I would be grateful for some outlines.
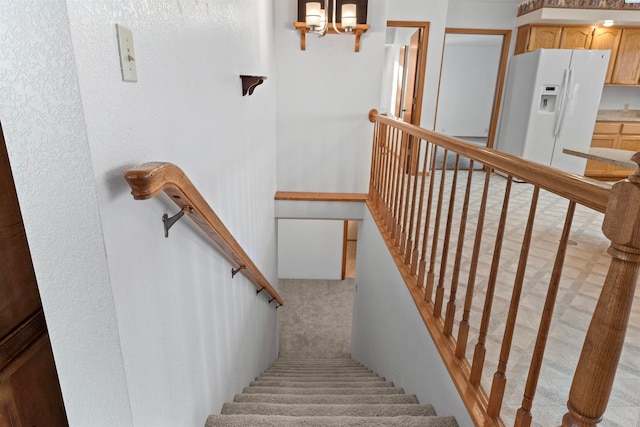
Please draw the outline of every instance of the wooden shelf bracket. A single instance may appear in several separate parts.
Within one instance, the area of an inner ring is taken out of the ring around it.
[[[263,76],[259,76],[239,75],[242,80],[242,90],[243,96],[248,95],[246,94],[252,95],[256,87],[263,83],[268,77]]]

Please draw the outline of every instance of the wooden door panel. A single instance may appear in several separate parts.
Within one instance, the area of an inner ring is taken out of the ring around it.
[[[588,160],[585,169],[585,176],[596,177],[606,176],[610,175],[612,166],[604,163],[592,160]],[[591,147],[614,148],[617,140],[617,135],[593,135],[591,143]]]
[[[617,144],[614,148],[625,150],[636,151],[634,152],[640,151],[640,135],[627,135],[623,134],[618,137]],[[614,175],[623,178],[627,177],[633,174],[634,170],[613,166],[612,165],[611,170]],[[623,127],[623,132],[626,125],[626,123]]]
[[[408,62],[408,74],[405,101],[405,114],[402,119],[407,123],[418,124],[420,119],[416,114],[417,100],[416,93],[419,61],[421,30],[417,29],[412,35],[410,39]],[[418,154],[417,150],[418,144],[415,144],[412,136],[407,142],[410,153],[407,159],[407,164],[405,167],[406,173],[417,174],[417,169],[415,159]]]
[[[621,32],[620,28],[603,27],[595,29],[592,37],[590,49],[601,50],[609,50],[611,51],[607,74],[606,73],[605,83],[611,83],[614,68],[620,40]]]
[[[527,52],[528,43],[530,35],[531,27],[530,25],[524,25],[519,27],[518,27],[515,45],[514,50],[514,55],[515,55]]]
[[[597,121],[594,127],[594,135],[607,134],[617,135],[621,133],[621,129],[622,125],[620,122],[607,122]]]
[[[532,26],[530,34],[528,47],[527,51],[533,51],[542,48],[558,48],[559,46],[562,27],[548,26]]]
[[[634,85],[638,84],[640,73],[640,29],[631,29],[625,28],[622,33],[620,44],[611,82],[615,84],[627,84]]]
[[[405,61],[406,55],[405,50],[405,46],[403,46],[399,49],[398,68],[398,73],[396,85],[395,113],[395,117],[400,118],[402,113],[402,106],[403,98],[402,94],[404,89],[405,83]]]
[[[47,334],[42,334],[21,357],[15,359],[9,366],[4,369],[6,380],[0,382],[0,393],[3,397],[3,401],[0,420],[4,421],[2,417],[10,419],[10,426],[37,427],[62,427],[68,425],[64,408],[59,404],[62,400],[54,363]]]
[[[10,168],[8,156],[4,144],[4,140],[1,140],[0,155],[0,208],[0,258],[2,262],[2,268],[0,268],[0,339],[10,332],[19,322],[23,321],[37,310],[41,305],[36,281],[16,193]]]
[[[640,135],[621,135],[619,138],[617,147],[614,148],[625,150],[636,151],[640,151]]]
[[[591,44],[592,35],[593,31],[592,27],[563,27],[560,40],[560,48],[565,49],[588,49]]]
[[[67,421],[42,309],[36,280],[3,135],[0,126],[0,257],[2,264],[0,271],[0,426],[23,427],[67,426]]]
[[[0,271],[0,337],[7,335],[19,323],[25,320],[40,308],[40,301],[33,271],[30,264],[22,263],[26,259],[30,261],[30,256],[26,241],[24,230],[16,226],[12,229],[0,226],[0,258],[4,264]]]
[[[410,39],[409,49],[407,57],[407,77],[404,89],[403,121],[415,124],[415,116],[414,112],[416,104],[415,96],[417,72],[420,38],[420,30],[416,30],[412,35]]]

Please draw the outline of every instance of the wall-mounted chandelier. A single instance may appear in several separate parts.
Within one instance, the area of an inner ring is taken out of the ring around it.
[[[368,30],[370,26],[366,24],[367,14],[367,0],[324,0],[323,2],[306,0],[298,0],[298,21],[294,23],[294,28],[300,31],[301,35],[301,50],[306,50],[306,34],[311,33],[318,34],[319,38],[327,34],[351,34],[355,35],[356,39],[355,51],[358,52],[360,47],[360,38],[362,34]]]

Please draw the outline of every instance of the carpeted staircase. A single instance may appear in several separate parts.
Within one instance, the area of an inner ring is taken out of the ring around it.
[[[405,395],[403,389],[396,387],[357,362],[347,359],[299,360],[279,359],[259,377],[234,398],[233,402],[224,404],[220,415],[210,415],[204,427],[231,426],[276,426],[280,427],[297,426],[396,426],[458,427],[454,417],[438,417],[432,406],[419,404],[415,395]]]

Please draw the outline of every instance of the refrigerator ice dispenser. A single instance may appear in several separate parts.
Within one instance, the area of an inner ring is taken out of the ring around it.
[[[552,113],[556,111],[556,104],[558,93],[558,86],[554,85],[544,85],[542,89],[541,94],[539,109],[540,112],[547,112]]]

